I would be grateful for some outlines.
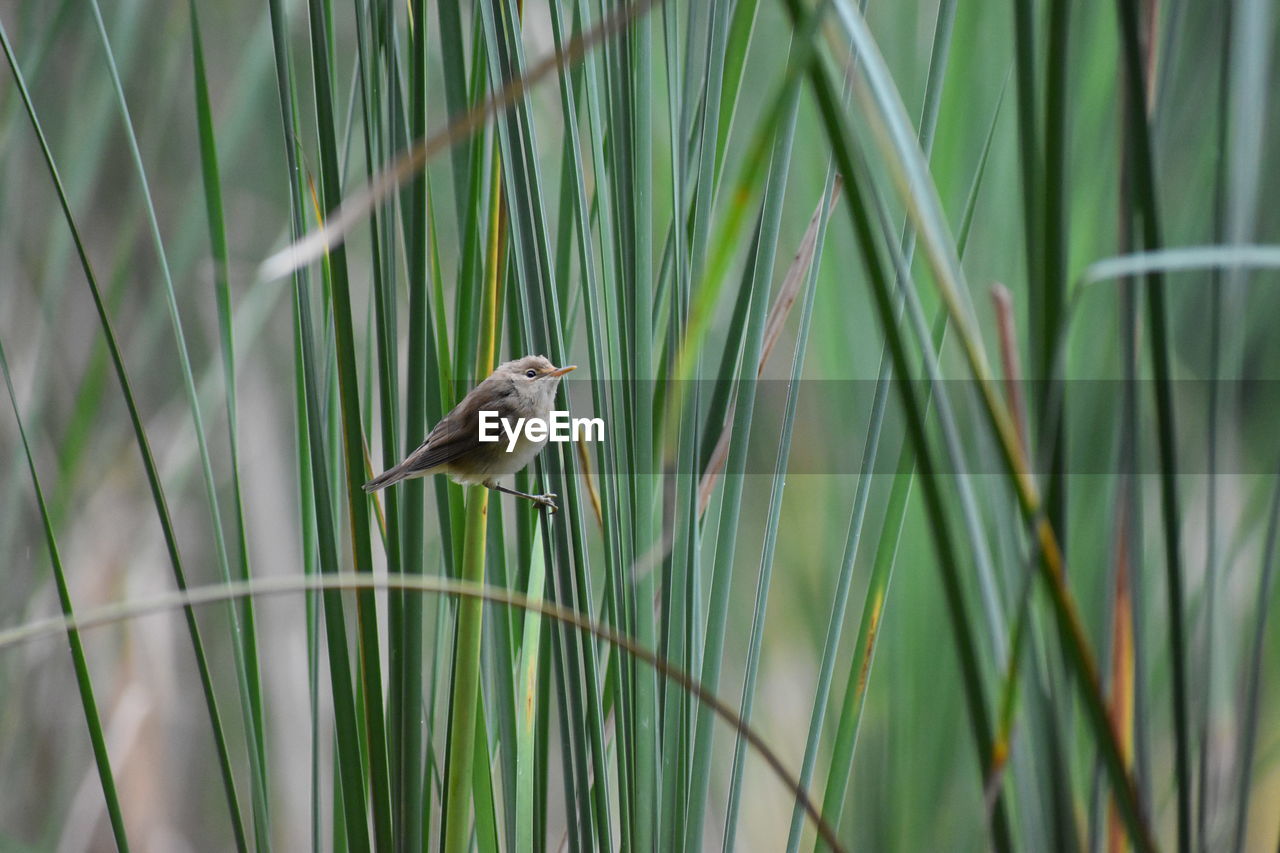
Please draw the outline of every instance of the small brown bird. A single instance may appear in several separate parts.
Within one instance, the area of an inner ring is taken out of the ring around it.
[[[519,419],[547,421],[561,377],[575,369],[576,365],[558,368],[542,355],[532,355],[501,364],[433,428],[423,444],[403,461],[365,484],[364,491],[372,492],[409,478],[445,473],[460,484],[482,484],[487,488],[529,500],[553,512],[557,510],[555,494],[532,495],[498,485],[495,478],[520,471],[532,461],[546,444],[545,433],[542,440],[533,440],[518,426],[514,436],[498,423],[519,424]],[[497,413],[486,417],[490,435],[498,435],[497,441],[480,441],[481,412]]]

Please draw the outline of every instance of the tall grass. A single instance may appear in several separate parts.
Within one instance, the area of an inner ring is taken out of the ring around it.
[[[0,7],[0,38],[9,68],[0,97],[1,362],[16,419],[1,425],[0,549],[13,567],[0,638],[0,769],[29,790],[0,807],[3,842],[43,849],[85,840],[261,849],[815,849],[1270,848],[1277,830],[1265,800],[1276,779],[1275,658],[1276,410],[1249,381],[1272,378],[1276,222],[1262,202],[1280,183],[1268,157],[1274,12],[1255,0],[1232,0],[1226,22],[1181,3],[856,4],[853,0],[594,0],[223,4],[91,3]],[[558,495],[558,514],[436,477],[366,496],[362,482],[405,456],[495,363],[532,352],[581,369],[562,384],[557,407],[606,419],[602,443],[549,446],[510,486]],[[183,637],[141,617],[182,608]],[[1006,285],[1015,310],[990,314],[987,287]],[[67,639],[72,670],[38,637]],[[62,288],[70,258],[89,291]]]

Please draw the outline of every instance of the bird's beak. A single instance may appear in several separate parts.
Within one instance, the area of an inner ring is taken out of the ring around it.
[[[571,365],[563,367],[548,372],[547,376],[554,377],[562,376],[578,368],[576,365]]]

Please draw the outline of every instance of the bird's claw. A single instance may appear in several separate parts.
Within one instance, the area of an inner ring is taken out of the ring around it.
[[[553,493],[546,493],[534,496],[534,502],[538,505],[549,510],[553,515],[558,511],[558,507],[555,501],[558,496]]]

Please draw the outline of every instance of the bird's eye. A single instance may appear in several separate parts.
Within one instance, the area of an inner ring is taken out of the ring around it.
[[[525,372],[525,376],[531,379],[537,377],[537,371],[533,369],[530,369]]]

